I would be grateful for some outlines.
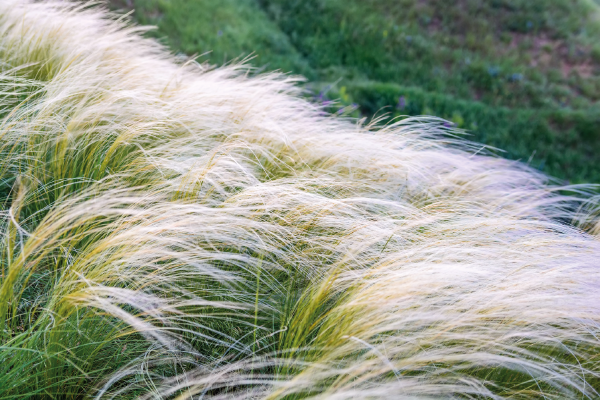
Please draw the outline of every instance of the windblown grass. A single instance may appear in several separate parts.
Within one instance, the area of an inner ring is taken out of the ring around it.
[[[379,129],[324,114],[320,108],[299,98],[294,78],[274,74],[249,76],[247,67],[235,66],[213,69],[192,63],[178,65],[160,46],[139,36],[139,31],[101,10],[71,3],[6,0],[0,4],[0,38],[2,117],[0,128],[1,257],[0,286],[0,398],[85,398],[268,398],[597,398],[600,381],[599,225],[597,201],[586,187],[559,187],[526,165],[486,156],[484,148],[458,139],[439,119],[415,118]]]

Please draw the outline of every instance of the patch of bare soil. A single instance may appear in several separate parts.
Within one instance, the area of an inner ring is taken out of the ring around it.
[[[526,40],[531,40],[531,47],[529,54],[531,58],[530,65],[531,67],[544,69],[552,67],[559,68],[564,78],[569,77],[573,72],[584,78],[590,78],[595,74],[596,66],[589,55],[590,50],[580,45],[570,51],[567,43],[563,40],[549,38],[546,34],[535,35],[514,33],[508,48],[513,51],[519,48],[520,44]]]

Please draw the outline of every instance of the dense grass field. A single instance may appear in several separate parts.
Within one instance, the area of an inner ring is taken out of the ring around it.
[[[529,164],[499,157],[483,146],[461,139],[457,127],[436,117],[413,117],[385,125],[342,115],[359,112],[348,107],[336,116],[324,93],[312,99],[296,79],[234,64],[216,68],[173,54],[141,29],[98,5],[59,1],[0,0],[0,400],[600,399],[600,199],[590,185],[562,185]],[[317,26],[299,37],[286,19],[292,9],[326,5],[333,8],[339,3],[200,2],[206,6],[204,14],[195,2],[140,3],[137,19],[151,18],[174,34],[165,38],[190,53],[228,41],[207,57],[216,64],[251,45],[265,52],[256,58],[306,72],[316,90],[331,78],[370,69],[349,57],[337,71],[314,61],[336,55],[305,50],[319,41],[332,41],[336,34],[317,28],[328,9],[311,17]],[[424,77],[421,86],[385,82],[379,64],[373,64],[371,75],[349,77],[337,90],[343,103],[362,97],[361,112],[377,107],[384,95],[397,102],[393,90],[400,90],[403,107],[466,107],[473,115],[494,117],[500,133],[503,126],[517,122],[509,107],[534,113],[534,93],[513,104],[510,96],[490,97],[482,90],[480,100],[450,100],[471,84],[447,79],[445,93],[432,94]],[[592,97],[582,99],[578,110],[564,110],[550,101],[535,114],[543,124],[552,112],[564,112],[564,124],[585,122]],[[363,3],[346,1],[347,20],[360,14]],[[448,108],[455,115],[455,125],[470,123],[468,112]],[[187,29],[214,31],[204,40]],[[544,14],[546,23],[567,14]],[[374,43],[363,48],[378,54]],[[554,156],[562,163],[570,153]],[[380,9],[391,18],[397,11]]]
[[[134,18],[140,23],[159,27],[150,35],[160,39],[175,51],[218,65],[253,54],[252,65],[265,70],[278,69],[307,77],[311,97],[321,102],[337,101],[328,110],[358,117],[382,116],[382,123],[404,115],[434,115],[442,117],[470,133],[473,140],[503,149],[503,156],[524,161],[549,174],[573,182],[600,182],[600,44],[600,6],[591,0],[467,0],[458,2],[439,0],[223,0],[129,0],[113,0],[113,7],[123,9],[135,9]]]

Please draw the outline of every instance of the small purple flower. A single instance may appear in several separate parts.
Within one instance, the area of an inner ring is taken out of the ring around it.
[[[398,109],[403,110],[406,106],[406,101],[404,96],[400,96],[398,101],[397,108]]]
[[[490,66],[488,69],[488,71],[489,75],[493,77],[497,77],[498,76],[500,72],[500,68],[497,66]]]
[[[454,127],[455,124],[451,122],[448,121],[444,121],[443,126],[447,128],[451,128]]]
[[[508,79],[509,81],[514,82],[522,81],[523,79],[523,75],[519,73],[515,73],[511,75],[510,75]]]
[[[217,33],[217,34],[219,37],[223,35],[223,31],[221,30],[220,29]]]

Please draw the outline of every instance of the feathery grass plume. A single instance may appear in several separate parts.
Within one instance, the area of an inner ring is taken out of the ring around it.
[[[459,139],[435,118],[412,118],[382,128],[324,115],[319,108],[301,99],[294,78],[274,73],[253,76],[240,64],[214,69],[193,63],[179,64],[155,42],[140,37],[140,30],[98,7],[57,1],[6,0],[0,3],[0,232],[0,398],[173,398],[267,398],[600,398],[600,304],[597,294],[600,287],[598,200],[590,187],[561,187],[525,165],[492,157],[478,146]]]

